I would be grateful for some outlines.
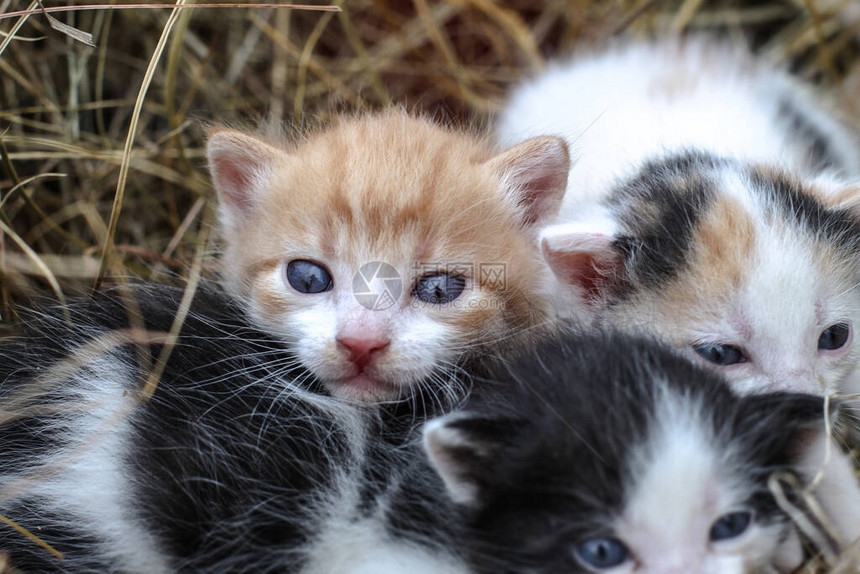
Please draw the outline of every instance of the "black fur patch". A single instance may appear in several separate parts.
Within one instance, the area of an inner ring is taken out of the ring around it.
[[[91,551],[96,540],[76,524],[77,517],[46,508],[41,503],[31,500],[21,500],[14,504],[2,504],[2,511],[5,516],[41,539],[50,541],[52,548],[64,554],[64,560],[59,559],[40,546],[4,524],[0,524],[0,551],[9,553],[13,572],[25,574],[47,574],[97,572],[110,572],[115,571],[108,560],[102,559]]]
[[[690,152],[648,162],[644,165],[637,175],[616,187],[608,200],[608,205],[620,223],[620,234],[615,245],[622,253],[628,275],[633,282],[644,287],[657,288],[678,275],[686,267],[696,225],[714,199],[714,184],[709,177],[715,167],[723,164],[724,160],[702,152]],[[624,296],[624,286],[615,295]]]
[[[802,183],[788,174],[769,170],[749,169],[748,173],[751,181],[756,190],[764,195],[768,202],[780,210],[778,215],[797,225],[811,235],[828,242],[840,249],[855,256],[860,255],[860,222],[846,210],[828,208],[813,194],[805,190]]]

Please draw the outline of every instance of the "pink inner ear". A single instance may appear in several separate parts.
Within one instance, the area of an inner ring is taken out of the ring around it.
[[[567,183],[568,164],[559,162],[557,158],[547,158],[542,162],[528,167],[518,175],[518,181],[521,192],[521,197],[519,203],[524,209],[524,215],[523,220],[525,224],[531,226],[555,214],[560,206],[561,195],[555,190],[564,189]]]
[[[605,298],[607,290],[620,279],[623,263],[621,256],[613,248],[612,237],[598,234],[584,234],[574,239],[569,237],[559,238],[544,237],[541,245],[543,254],[554,273],[563,281],[569,284],[578,286],[589,303],[600,304]]]
[[[223,199],[235,205],[241,209],[247,209],[251,203],[251,192],[254,181],[254,172],[260,170],[260,166],[252,164],[247,156],[237,157],[219,157],[213,158],[212,170],[216,186]]]
[[[252,136],[231,130],[221,130],[213,133],[209,139],[208,150],[209,164],[214,184],[222,204],[229,209],[235,208],[241,211],[247,211],[253,204],[257,194],[281,152],[263,141]]]
[[[507,193],[511,195],[521,210],[521,216],[524,226],[534,226],[547,220],[557,214],[566,188],[570,162],[567,144],[560,138],[547,136],[530,139],[500,154],[491,160],[493,167],[501,177]]]

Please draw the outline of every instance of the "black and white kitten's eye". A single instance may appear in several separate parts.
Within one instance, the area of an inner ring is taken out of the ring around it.
[[[831,326],[824,330],[821,334],[818,341],[818,350],[835,350],[843,347],[848,340],[851,332],[849,324],[844,323],[839,323]]]
[[[629,551],[623,543],[616,539],[607,537],[591,539],[581,543],[574,548],[575,555],[582,564],[588,567],[601,570],[615,567],[620,565],[629,559]]]
[[[715,521],[711,527],[709,536],[712,542],[716,542],[735,538],[746,532],[752,522],[753,514],[749,511],[736,511],[722,516]]]
[[[292,288],[301,293],[312,294],[328,291],[333,288],[333,280],[328,270],[321,264],[309,260],[297,259],[289,262],[285,272],[287,281]]]
[[[465,288],[466,284],[465,278],[461,276],[444,273],[429,275],[419,278],[413,292],[413,296],[421,301],[428,303],[441,305],[454,300],[461,295]]]
[[[695,352],[708,361],[720,366],[726,366],[746,362],[746,358],[740,348],[730,345],[718,345],[705,344],[703,345],[694,345]]]

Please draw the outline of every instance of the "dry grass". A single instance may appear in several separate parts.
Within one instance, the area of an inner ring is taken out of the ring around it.
[[[38,11],[23,22],[15,38],[0,37],[0,123],[2,166],[0,185],[0,311],[7,322],[11,317],[9,304],[37,292],[90,288],[101,274],[167,277],[186,268],[202,221],[211,221],[211,192],[202,156],[203,125],[221,122],[267,122],[294,126],[324,120],[337,111],[375,109],[395,103],[440,117],[482,125],[494,114],[511,83],[540,69],[547,59],[568,53],[575,45],[594,44],[621,33],[643,35],[705,30],[750,39],[769,57],[790,63],[802,75],[834,89],[860,86],[857,43],[860,20],[836,16],[838,5],[858,11],[840,0],[698,1],[667,2],[570,0],[563,2],[472,0],[430,1],[339,0],[340,13],[256,7],[172,9],[165,1],[161,8],[54,12],[56,20],[93,36],[94,48],[53,28],[47,15]],[[30,8],[31,2],[0,0],[2,12]],[[0,29],[11,31],[23,18],[0,19]],[[845,106],[859,124],[860,110]],[[204,266],[208,273],[217,265],[212,259]]]
[[[170,281],[187,275],[212,217],[213,198],[203,160],[204,128],[207,124],[261,122],[294,126],[325,120],[335,112],[376,109],[395,103],[444,119],[485,126],[513,82],[541,69],[548,59],[567,54],[577,45],[594,45],[619,34],[648,35],[703,31],[750,40],[765,56],[787,64],[840,99],[848,119],[860,127],[860,8],[854,0],[674,0],[577,0],[537,2],[530,0],[332,0],[342,11],[328,12],[254,6],[205,9],[200,1],[180,2],[197,7],[174,11],[168,1],[161,7],[54,12],[54,22],[43,12],[0,20],[0,301],[0,323],[14,320],[13,303],[25,302],[33,295],[53,291],[57,296],[127,275]],[[36,1],[0,0],[0,14],[39,6]],[[71,36],[57,22],[92,35],[94,48]],[[214,273],[218,260],[210,258],[201,263],[204,274]],[[76,4],[44,1],[45,8]]]

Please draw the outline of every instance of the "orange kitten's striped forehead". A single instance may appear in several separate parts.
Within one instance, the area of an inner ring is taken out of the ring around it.
[[[358,263],[381,259],[428,261],[453,257],[490,257],[506,253],[517,241],[506,241],[512,232],[519,240],[521,224],[514,210],[499,197],[498,180],[484,165],[489,158],[488,150],[466,136],[442,130],[425,122],[397,114],[343,122],[338,129],[326,131],[282,157],[272,186],[268,187],[262,201],[274,208],[261,226],[287,241],[293,240],[305,247],[311,243],[322,252],[338,252],[338,256]]]
[[[224,274],[229,287],[245,300],[258,323],[293,342],[303,363],[340,395],[366,400],[390,395],[453,366],[479,344],[490,343],[545,320],[549,306],[545,285],[550,275],[535,249],[537,225],[556,214],[564,189],[569,165],[566,147],[558,138],[537,138],[496,154],[480,140],[395,111],[376,116],[348,119],[293,146],[275,146],[238,132],[215,132],[210,139],[209,158],[221,205],[221,221],[225,239]]]
[[[583,233],[564,235],[564,229],[549,230],[544,239],[544,249],[557,268],[596,263],[604,270],[586,286],[606,321],[629,328],[650,331],[718,367],[743,393],[782,389],[819,393],[853,390],[857,384],[860,345],[855,343],[855,333],[860,324],[860,228],[856,214],[836,203],[846,203],[777,171],[748,166],[703,154],[687,154],[647,164],[638,175],[619,187],[605,205],[614,226],[596,249],[601,258],[575,251]]]

